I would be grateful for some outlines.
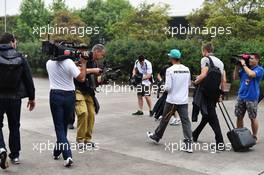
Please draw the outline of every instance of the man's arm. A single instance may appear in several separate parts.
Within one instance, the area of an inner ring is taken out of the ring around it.
[[[100,74],[102,70],[103,69],[97,68],[87,68],[86,71],[87,74]]]
[[[222,75],[221,82],[221,89],[223,92],[226,88],[227,79],[226,76],[226,72],[224,71]]]
[[[256,72],[253,71],[249,68],[247,66],[245,62],[245,60],[240,60],[241,64],[243,68],[250,78],[255,78],[256,76]]]
[[[75,79],[80,82],[84,82],[86,77],[86,68],[87,60],[86,60],[82,58],[81,57],[80,62],[81,62],[80,73]]]
[[[207,75],[209,69],[206,65],[206,67],[202,68],[201,73],[199,76],[198,75],[195,81],[194,84],[196,84],[196,85],[201,83]]]
[[[169,92],[171,90],[172,86],[172,82],[170,74],[170,73],[167,69],[166,73],[166,77],[165,86],[164,84],[165,91]]]

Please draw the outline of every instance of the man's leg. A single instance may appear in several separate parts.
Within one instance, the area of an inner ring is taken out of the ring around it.
[[[143,111],[143,96],[141,95],[136,96],[138,97],[138,106],[140,111]]]
[[[91,142],[94,125],[95,119],[95,109],[93,99],[90,95],[89,97],[88,95],[86,103],[88,111],[87,129],[87,131],[85,135],[85,140],[83,141],[87,142]]]
[[[186,140],[192,141],[192,136],[191,123],[188,116],[188,104],[184,105],[177,105],[176,108],[177,112],[178,112],[182,123],[182,127],[183,131],[184,139],[188,139]]]
[[[216,106],[214,102],[209,102],[208,105],[208,115],[209,119],[208,120],[209,124],[213,130],[215,134],[215,138],[216,142],[217,145],[224,142],[220,126],[218,118],[216,112],[215,108]]]
[[[5,145],[3,133],[2,129],[4,125],[3,124],[4,115],[5,111],[5,106],[4,102],[5,104],[4,100],[0,99],[0,149],[3,148],[6,150],[6,146]]]
[[[259,123],[257,119],[251,119],[251,123],[252,131],[254,137],[257,138],[258,129],[259,127]]]
[[[237,125],[237,128],[243,128],[244,126],[244,120],[243,122],[244,117],[237,117],[237,123],[236,121]]]
[[[172,115],[174,114],[176,109],[176,105],[171,104],[166,102],[163,113],[162,117],[163,116],[162,120],[161,120],[159,125],[155,131],[154,136],[154,137],[158,138],[158,140],[162,138],[168,124]]]
[[[72,153],[71,152],[69,143],[66,136],[65,129],[65,117],[64,104],[65,94],[63,93],[56,93],[51,92],[50,99],[50,106],[54,124],[57,138],[57,145],[54,150],[54,156],[59,156],[62,152],[63,156],[64,160],[65,160],[70,157],[72,157]]]
[[[246,103],[248,115],[251,121],[251,126],[253,135],[256,140],[257,138],[257,136],[259,125],[257,118],[258,102],[259,101],[250,101],[246,102]]]
[[[244,116],[246,112],[247,106],[246,107],[246,102],[242,100],[240,100],[238,99],[236,104],[235,107],[235,115],[237,118],[236,125],[237,123],[237,128],[243,128],[244,126],[244,121],[243,123]]]
[[[9,103],[9,106],[6,112],[8,121],[9,131],[10,132],[9,137],[9,144],[10,152],[12,152],[9,155],[10,159],[19,158],[19,151],[21,150],[20,135],[20,123],[21,105],[21,99],[13,100],[10,99],[8,103]]]
[[[85,140],[85,135],[87,131],[88,115],[88,111],[85,99],[85,97],[81,92],[77,90],[76,93],[76,98],[75,109],[77,117],[77,132],[76,141],[79,142],[83,142],[84,138]]]
[[[193,141],[197,142],[195,141],[197,141],[200,134],[206,125],[207,125],[208,121],[208,115],[202,114],[202,119],[200,123],[197,127],[193,132]]]

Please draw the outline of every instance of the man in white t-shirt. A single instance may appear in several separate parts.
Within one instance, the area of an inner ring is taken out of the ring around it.
[[[168,55],[170,58],[170,60],[173,65],[166,70],[165,89],[168,93],[165,106],[163,112],[162,119],[159,125],[156,129],[154,133],[148,132],[147,135],[150,140],[156,143],[161,139],[164,133],[172,115],[177,111],[180,117],[182,124],[184,139],[184,145],[181,150],[191,153],[193,152],[192,147],[192,135],[191,124],[188,115],[188,99],[189,87],[191,83],[191,77],[189,68],[180,63],[181,55],[180,51],[174,48]]]
[[[143,97],[145,97],[147,103],[149,108],[150,114],[150,116],[153,116],[152,109],[151,91],[150,87],[152,79],[152,66],[151,62],[146,59],[144,55],[140,55],[135,63],[132,74],[132,77],[139,73],[142,74],[142,83],[137,86],[137,93],[139,110],[131,115],[143,115]]]
[[[63,159],[65,160],[64,165],[66,167],[70,167],[73,163],[71,150],[70,145],[67,138],[67,128],[69,121],[72,116],[74,110],[75,104],[75,91],[74,78],[81,82],[85,82],[86,70],[86,65],[87,61],[82,58],[80,59],[81,64],[81,68],[79,69],[72,60],[64,56],[60,56],[56,58],[60,61],[50,60],[47,62],[46,66],[49,77],[50,85],[50,107],[52,115],[56,133],[57,139],[56,145],[53,152],[53,156],[54,160],[58,160],[61,154],[63,155]],[[63,58],[62,60],[59,58]]]

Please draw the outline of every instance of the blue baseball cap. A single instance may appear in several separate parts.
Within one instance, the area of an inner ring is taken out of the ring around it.
[[[173,49],[173,51],[172,49],[168,55],[170,58],[179,59],[181,58],[181,52],[177,49]]]

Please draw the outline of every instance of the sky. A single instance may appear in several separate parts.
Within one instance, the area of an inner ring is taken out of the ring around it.
[[[159,4],[160,3],[165,3],[169,4],[170,8],[169,14],[173,16],[180,16],[187,15],[194,9],[196,9],[200,7],[203,2],[203,0],[145,0],[148,1],[146,2]],[[19,14],[19,7],[22,0],[4,0],[0,0],[0,16],[4,16],[5,12],[5,1],[6,1],[7,11],[7,15],[12,15]],[[66,0],[66,3],[68,7],[78,9],[82,8],[86,6],[87,0]],[[132,5],[136,7],[142,2],[144,1],[140,0],[129,0]],[[53,1],[51,0],[43,0],[45,1],[45,5],[47,6]]]

